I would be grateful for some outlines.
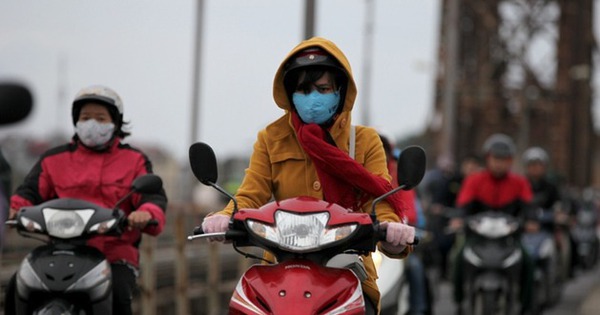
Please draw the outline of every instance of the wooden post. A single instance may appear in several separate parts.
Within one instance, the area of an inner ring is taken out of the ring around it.
[[[185,228],[185,213],[180,208],[176,215],[175,228],[176,243],[175,276],[175,297],[176,315],[185,315],[189,314],[189,302],[187,293],[189,288],[188,277],[188,267],[185,249],[186,249],[187,236]]]
[[[140,253],[141,263],[140,265],[141,269],[141,281],[140,285],[141,297],[141,303],[140,307],[142,315],[157,315],[156,308],[157,305],[156,300],[156,270],[154,260],[154,254],[157,244],[156,238],[145,234],[144,236]]]

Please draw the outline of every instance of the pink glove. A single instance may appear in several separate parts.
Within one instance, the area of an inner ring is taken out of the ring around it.
[[[226,215],[218,214],[205,217],[202,223],[202,229],[205,234],[209,233],[213,233],[226,232],[229,228],[229,223],[230,217]],[[221,237],[209,238],[210,241],[222,241],[225,239]]]
[[[380,227],[386,230],[386,242],[382,243],[382,246],[388,251],[395,254],[402,252],[406,247],[414,242],[415,236],[415,231],[414,227],[402,223],[396,222],[381,222]]]

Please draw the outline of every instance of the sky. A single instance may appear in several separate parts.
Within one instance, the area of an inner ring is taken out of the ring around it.
[[[290,50],[304,38],[304,0],[204,0],[204,7],[199,90],[200,99],[199,116],[192,118],[193,72],[196,11],[196,2],[191,0],[165,1],[152,0],[104,1],[63,0],[59,1],[3,0],[0,4],[0,81],[16,80],[29,86],[34,95],[34,111],[24,122],[0,129],[0,139],[16,134],[43,137],[53,133],[74,134],[70,113],[71,103],[79,88],[101,83],[116,90],[124,101],[124,119],[130,122],[131,135],[126,142],[160,146],[182,161],[186,160],[189,146],[197,140],[211,144],[218,157],[250,154],[258,131],[283,114],[272,99],[272,82],[277,67]],[[370,62],[372,76],[370,94],[370,125],[396,138],[422,132],[432,111],[439,24],[439,0],[398,0],[374,1],[374,32],[371,60],[364,60],[366,0],[317,0],[315,35],[329,38],[344,51],[350,61],[359,92],[353,112],[353,122],[361,125],[363,74],[366,63]],[[197,135],[192,135],[192,123],[197,124]]]

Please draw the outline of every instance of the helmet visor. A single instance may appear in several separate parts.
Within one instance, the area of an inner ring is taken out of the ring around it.
[[[303,67],[319,66],[332,67],[341,70],[345,72],[336,59],[327,53],[327,52],[317,48],[313,48],[302,51],[295,56],[291,58],[285,70],[287,73],[292,70]]]

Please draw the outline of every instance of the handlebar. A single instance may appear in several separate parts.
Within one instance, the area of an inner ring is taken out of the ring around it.
[[[420,238],[417,236],[415,236],[413,242],[408,244],[409,245],[413,246],[417,246],[420,242]]]
[[[223,238],[226,240],[232,240],[240,238],[246,238],[247,236],[246,232],[237,230],[229,230],[225,232],[208,233],[204,233],[201,225],[196,227],[195,227],[193,231],[193,235],[188,236],[187,239],[190,241],[201,238],[207,238],[218,237]]]
[[[144,227],[140,228],[140,230],[144,229],[144,228],[157,226],[159,225],[159,221],[155,219],[150,219],[146,224]],[[129,227],[129,221],[127,217],[124,217],[120,226],[121,229],[128,227]]]
[[[153,226],[157,226],[159,225],[159,221],[155,219],[152,219],[147,222],[146,227]]]
[[[377,228],[376,232],[376,236],[375,236],[378,241],[386,241],[387,231],[380,228]],[[407,245],[416,246],[420,243],[420,237],[416,235],[415,235],[412,243],[407,244]]]

